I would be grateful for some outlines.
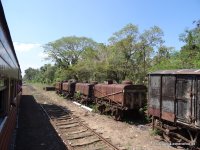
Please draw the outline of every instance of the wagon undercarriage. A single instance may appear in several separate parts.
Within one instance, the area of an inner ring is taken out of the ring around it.
[[[124,111],[127,110],[127,107],[124,107],[120,105],[121,104],[115,102],[111,100],[108,100],[96,98],[97,109],[99,110],[101,114],[108,114],[114,117],[115,120],[120,120],[122,119],[124,115]]]
[[[169,142],[172,146],[180,146],[194,147],[199,146],[200,143],[198,142],[200,139],[200,130],[198,129],[192,129],[184,126],[180,124],[176,125],[169,125],[169,123],[165,123],[164,121],[159,121],[159,119],[155,119],[154,116],[152,120],[152,125],[153,129],[159,129],[159,132],[160,130],[165,141]]]

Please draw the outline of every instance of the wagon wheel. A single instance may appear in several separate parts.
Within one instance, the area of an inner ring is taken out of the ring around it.
[[[122,120],[123,116],[123,111],[122,110],[117,108],[116,111],[115,116],[114,114],[114,119],[118,121],[121,120]]]
[[[121,120],[121,118],[119,114],[117,114],[119,113],[115,114],[114,119],[117,121]]]
[[[69,95],[67,94],[69,93],[64,93],[64,98],[67,99]]]
[[[110,107],[106,107],[105,111],[103,112],[107,115],[111,115],[112,111]]]
[[[113,108],[111,110],[111,116],[115,116],[116,112],[116,110],[117,109]]]
[[[162,133],[162,134],[165,141],[171,143],[171,142],[174,143],[180,143],[184,141],[182,139],[172,135],[170,135],[165,132]]]
[[[97,107],[101,115],[102,114],[103,114],[106,108],[107,107],[103,104],[101,104]]]
[[[82,97],[79,99],[77,100],[82,104],[88,105],[87,104],[87,99],[85,99]]]
[[[171,139],[169,135],[168,135],[164,132],[163,131],[162,135],[165,141],[169,143],[171,142]]]
[[[194,148],[194,150],[199,149],[200,149],[200,147],[198,146],[200,146],[198,142],[197,142],[199,139],[199,134],[200,132],[196,132],[193,136],[192,133],[189,131],[191,130],[187,130],[188,133],[190,137],[191,144],[189,148],[193,150]]]

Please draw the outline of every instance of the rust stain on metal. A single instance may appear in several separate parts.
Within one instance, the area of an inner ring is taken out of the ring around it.
[[[146,91],[146,87],[142,85],[123,84],[96,84],[94,88],[94,95],[97,99],[101,99],[102,98],[105,100],[114,102],[124,107],[128,107],[128,108],[132,109],[140,107],[144,104],[145,100]]]
[[[78,92],[79,92],[85,96],[89,97],[90,99],[92,97],[93,93],[93,88],[94,84],[86,83],[77,83],[76,86],[75,91]]]
[[[186,125],[191,127],[195,126],[195,127],[200,129],[200,73],[200,69],[183,69],[181,70],[169,70],[159,71],[149,74],[148,109],[149,114],[168,121],[173,122],[178,122]]]

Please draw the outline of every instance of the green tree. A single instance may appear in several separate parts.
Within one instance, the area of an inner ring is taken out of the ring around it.
[[[29,67],[29,68],[25,70],[25,74],[24,79],[27,80],[31,81],[35,81],[37,74],[38,76],[39,71],[40,70],[36,69]]]
[[[180,40],[186,44],[182,47],[181,48],[180,53],[180,57],[182,64],[183,67],[186,68],[196,68],[200,67],[200,34],[200,20],[193,23],[195,23],[195,27],[192,29],[186,29],[185,32],[180,35]]]
[[[113,72],[117,72],[115,74],[121,73],[118,76],[120,81],[125,79],[129,79],[133,80],[137,83],[141,83],[144,79],[146,75],[151,67],[153,59],[154,55],[155,57],[155,52],[164,47],[163,42],[164,44],[163,37],[163,32],[159,27],[155,26],[147,30],[140,34],[137,26],[130,24],[129,24],[123,28],[119,31],[115,33],[114,34],[109,40],[110,42],[110,46],[113,51],[113,55],[110,58],[110,68],[116,69],[111,71]]]
[[[163,38],[164,33],[158,26],[154,26],[140,33],[137,25],[129,24],[113,34],[109,39],[107,45],[101,43],[97,43],[91,39],[86,37],[81,37],[71,36],[62,38],[44,45],[45,53],[48,54],[48,59],[52,60],[56,64],[54,65],[47,64],[38,69],[29,68],[25,72],[25,79],[38,82],[49,83],[66,80],[73,78],[80,81],[91,80],[95,80],[101,82],[107,79],[113,79],[119,83],[123,80],[129,79],[136,83],[143,83],[147,74],[147,73],[158,70],[169,69],[194,68],[200,68],[200,21],[196,21],[194,29],[188,29],[180,36],[180,40],[184,42],[185,44],[180,51],[176,50],[172,47],[165,46]]]
[[[91,39],[85,37],[81,37],[71,36],[69,37],[64,37],[55,41],[49,43],[43,46],[44,50],[44,51],[48,56],[47,60],[48,59],[52,60],[60,66],[66,68],[70,65],[76,64],[80,58],[81,53],[87,48],[90,47],[95,47],[96,43]]]

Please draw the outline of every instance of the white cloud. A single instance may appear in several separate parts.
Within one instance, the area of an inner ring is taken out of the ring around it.
[[[14,44],[15,50],[18,52],[22,52],[20,53],[31,51],[33,49],[37,48],[41,48],[41,44],[35,43],[27,43],[13,42]]]
[[[46,53],[42,52],[41,52],[37,55],[41,58],[44,59],[48,57],[48,55]]]

